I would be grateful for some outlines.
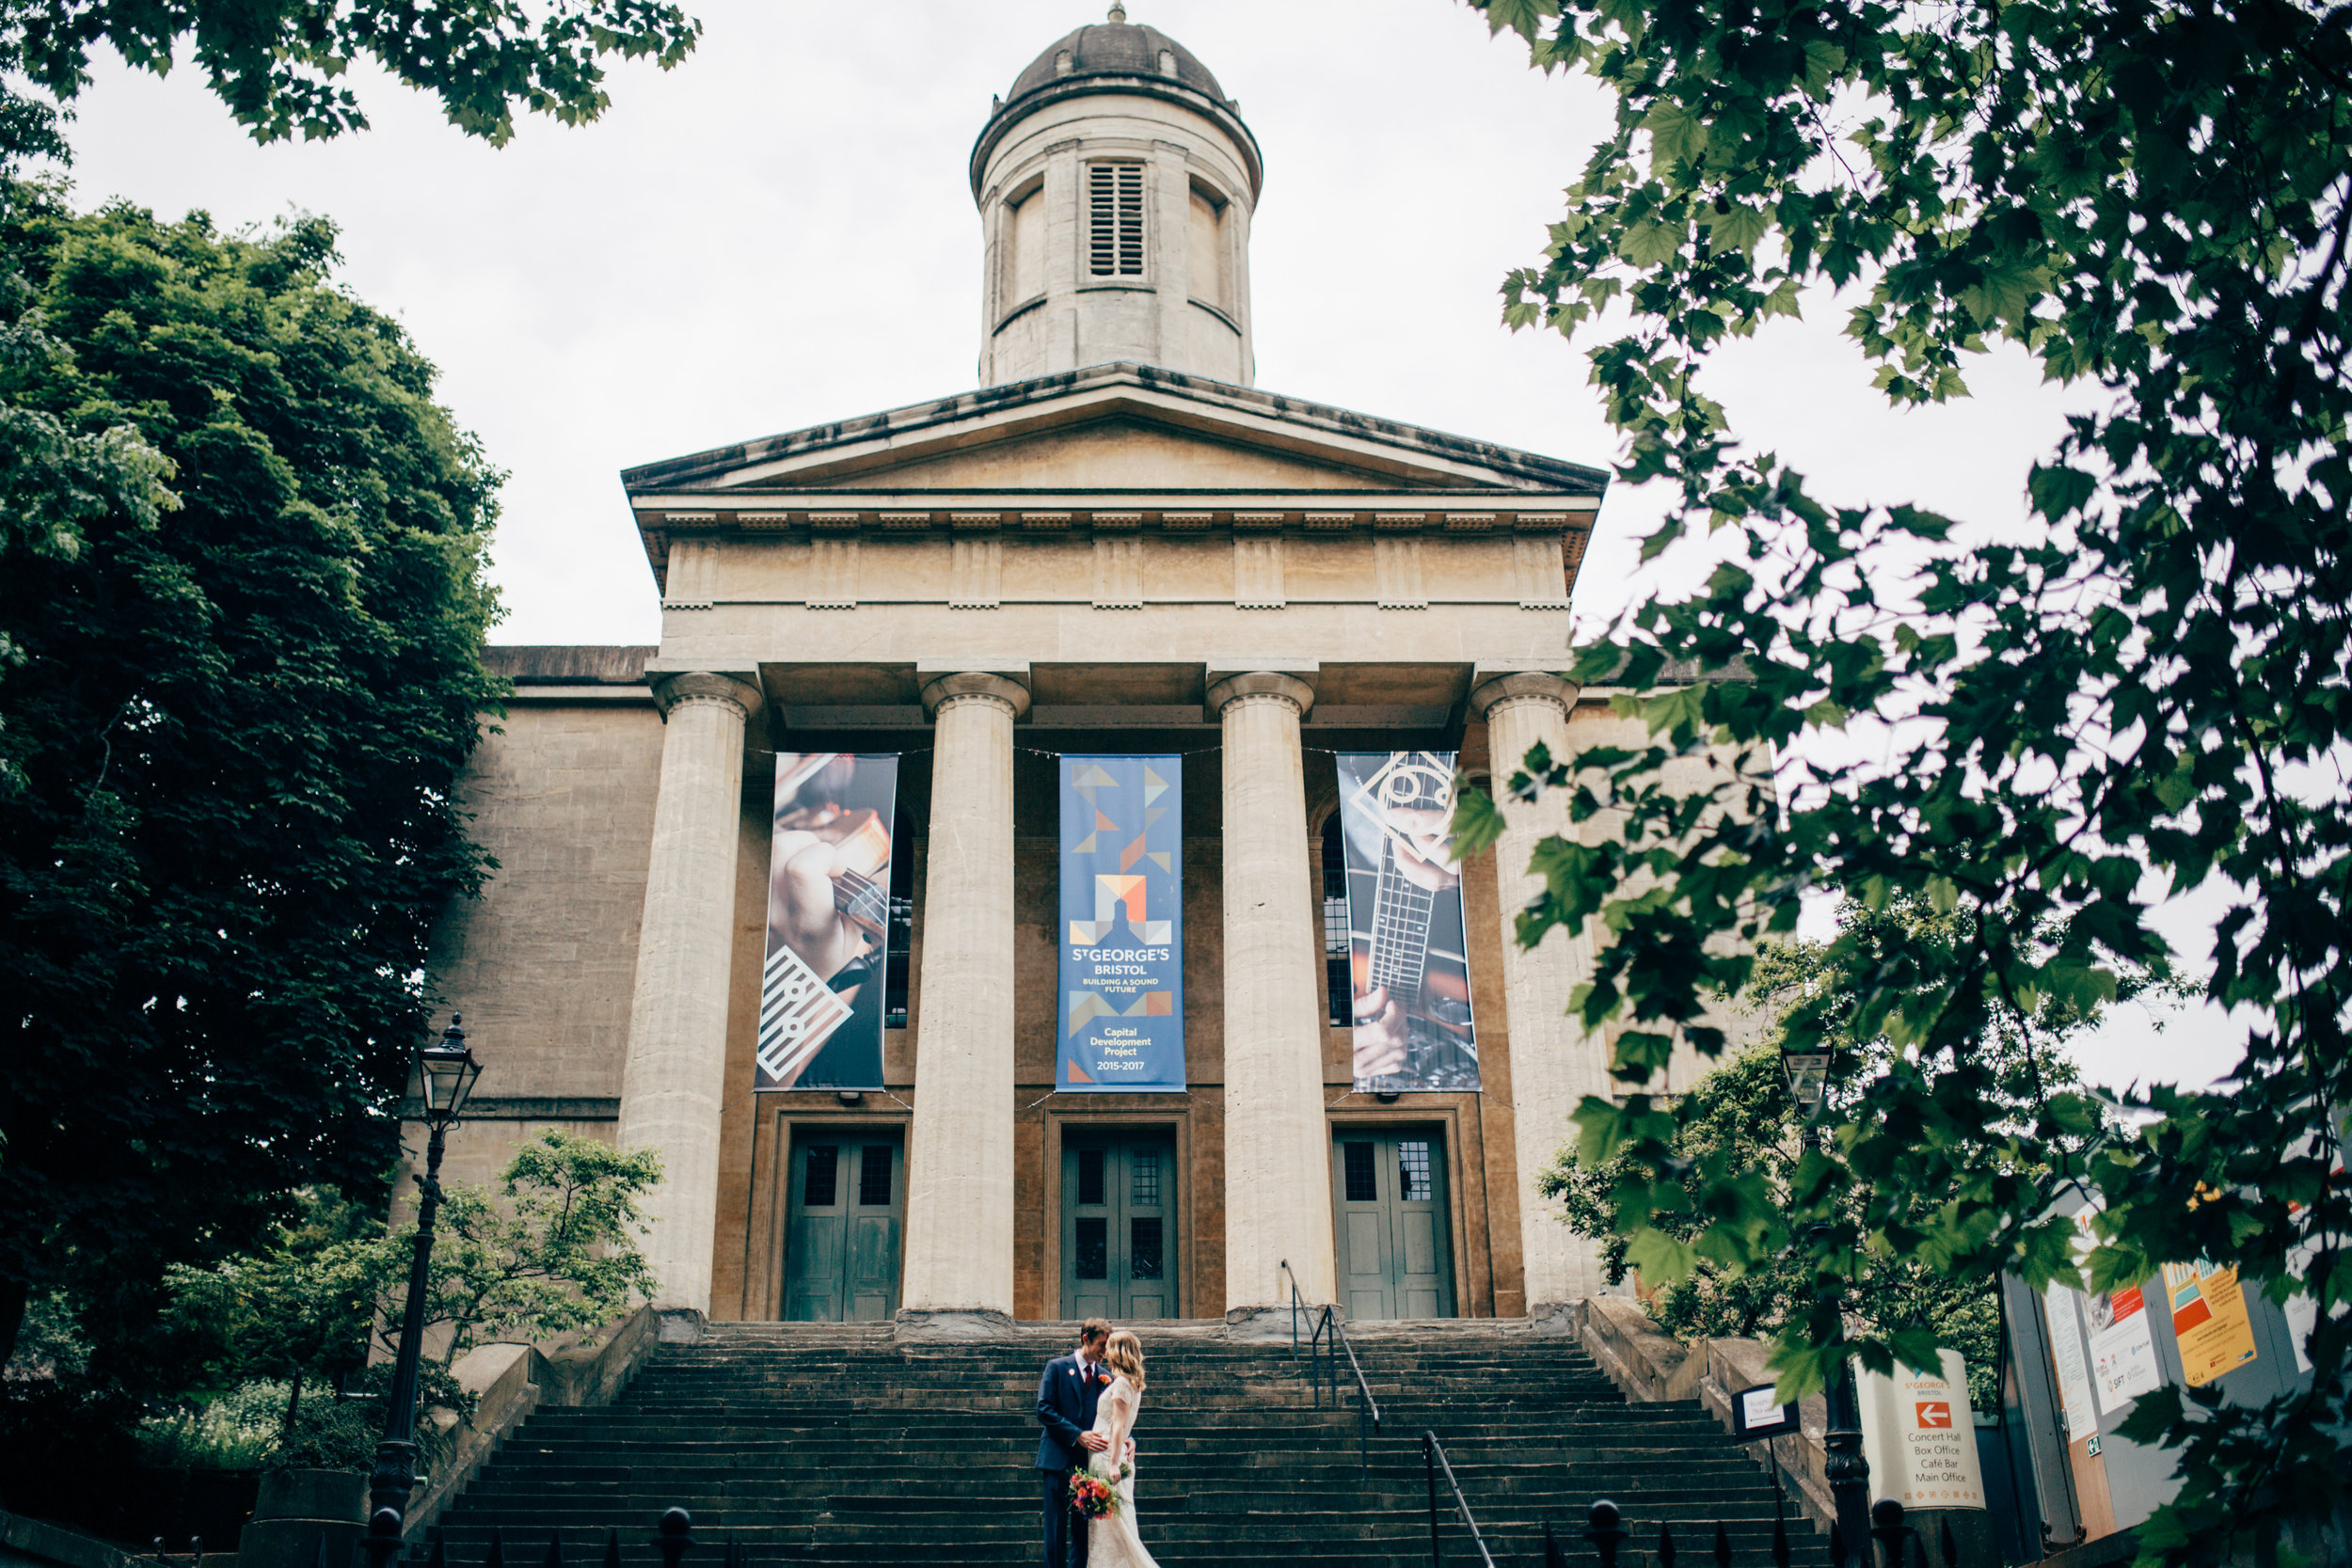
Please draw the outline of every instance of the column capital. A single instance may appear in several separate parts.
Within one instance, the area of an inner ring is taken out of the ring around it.
[[[980,696],[1005,704],[1016,721],[1027,712],[1031,702],[1027,676],[988,672],[970,671],[935,675],[923,687],[920,699],[927,717],[935,718],[940,707],[953,699]]]
[[[1527,701],[1541,702],[1555,705],[1564,714],[1573,707],[1581,690],[1577,684],[1554,673],[1540,672],[1513,672],[1492,675],[1480,681],[1469,695],[1471,711],[1484,720],[1499,705]]]
[[[747,721],[760,710],[764,698],[757,685],[728,673],[690,671],[655,675],[652,681],[653,697],[665,718],[675,707],[693,700],[720,701],[736,706]]]
[[[1290,703],[1302,718],[1311,709],[1315,699],[1314,686],[1295,674],[1268,670],[1229,673],[1215,680],[1207,691],[1206,705],[1213,714],[1219,716],[1232,704],[1251,697],[1271,697]]]

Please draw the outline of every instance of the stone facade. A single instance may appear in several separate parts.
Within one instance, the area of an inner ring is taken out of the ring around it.
[[[990,242],[982,390],[630,469],[623,476],[663,605],[658,649],[493,649],[517,693],[469,777],[477,833],[501,865],[486,895],[443,927],[434,974],[487,1062],[478,1123],[453,1140],[453,1170],[477,1178],[534,1126],[559,1122],[661,1149],[669,1177],[651,1209],[662,1308],[752,1320],[783,1315],[792,1274],[790,1171],[799,1143],[882,1133],[904,1139],[906,1208],[897,1272],[903,1316],[946,1334],[1062,1315],[1065,1145],[1107,1131],[1171,1140],[1177,1309],[1204,1318],[1337,1299],[1333,1137],[1441,1134],[1452,1301],[1458,1315],[1520,1317],[1604,1289],[1589,1244],[1566,1234],[1533,1188],[1581,1094],[1606,1091],[1606,1044],[1562,1015],[1592,951],[1559,935],[1530,954],[1507,942],[1530,844],[1562,825],[1557,806],[1518,809],[1502,848],[1462,868],[1482,1093],[1355,1093],[1349,1030],[1329,1025],[1319,844],[1338,799],[1335,751],[1456,750],[1470,776],[1623,722],[1566,679],[1570,593],[1606,481],[1601,471],[1249,388],[1246,226],[1261,181],[1255,145],[1203,68],[1147,28],[1085,28],[1041,57],[984,133],[972,172]],[[914,876],[906,1027],[887,1030],[880,1091],[754,1090],[776,752],[899,752],[898,813]],[[1056,1093],[1058,752],[1184,752],[1184,1093]],[[1059,360],[1004,325],[1008,202],[1034,177],[1055,251],[1036,317],[1065,308],[1102,329]],[[1084,278],[1089,149],[1144,167],[1143,272],[1120,302]],[[1186,337],[1199,293],[1184,268],[1222,254],[1223,349]],[[1229,253],[1168,220],[1200,188],[1222,194]]]

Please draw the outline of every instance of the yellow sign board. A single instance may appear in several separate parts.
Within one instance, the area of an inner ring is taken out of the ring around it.
[[[2199,1387],[2256,1359],[2257,1354],[2243,1291],[2234,1268],[2168,1263],[2162,1269],[2173,1327],[2184,1363],[2186,1384]]]

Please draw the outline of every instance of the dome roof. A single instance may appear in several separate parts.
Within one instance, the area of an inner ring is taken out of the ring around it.
[[[1027,95],[1071,77],[1113,75],[1152,78],[1166,76],[1161,64],[1163,53],[1171,57],[1174,80],[1223,104],[1228,101],[1216,78],[1188,49],[1152,26],[1124,23],[1122,10],[1113,10],[1119,21],[1082,26],[1049,46],[1020,74],[1004,103],[1008,108]]]
[[[1016,79],[1008,96],[995,102],[972,152],[969,176],[976,199],[980,198],[988,158],[1018,124],[1033,112],[1066,98],[1098,93],[1126,93],[1159,98],[1186,105],[1219,125],[1240,152],[1254,202],[1263,180],[1263,165],[1256,140],[1216,78],[1191,51],[1153,27],[1127,23],[1123,5],[1114,3],[1107,23],[1081,26],[1046,48]]]

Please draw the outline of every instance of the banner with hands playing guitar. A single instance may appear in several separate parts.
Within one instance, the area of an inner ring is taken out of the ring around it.
[[[1459,869],[1450,840],[1456,753],[1418,751],[1340,754],[1337,759],[1347,878],[1355,1088],[1363,1092],[1475,1091],[1481,1087],[1468,974]]]

